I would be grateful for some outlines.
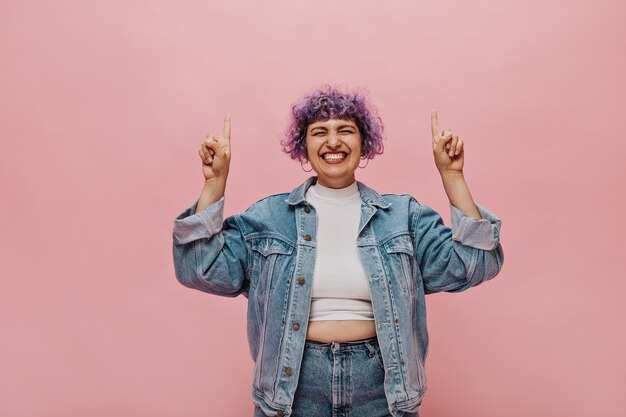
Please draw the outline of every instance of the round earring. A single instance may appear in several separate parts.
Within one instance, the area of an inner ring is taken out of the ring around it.
[[[363,169],[364,168],[368,165],[369,161],[369,158],[365,160],[367,161],[366,164],[364,166],[360,166],[360,165],[357,167]]]
[[[304,172],[311,172],[313,169],[311,165],[311,169],[307,170],[304,167],[304,165],[302,161],[301,162],[301,167]]]

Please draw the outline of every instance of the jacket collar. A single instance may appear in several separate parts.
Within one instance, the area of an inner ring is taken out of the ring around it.
[[[367,205],[376,206],[385,209],[392,205],[377,192],[357,180],[357,184],[362,199]],[[317,182],[317,176],[311,176],[303,183],[294,189],[289,195],[286,202],[291,205],[297,205],[303,203],[305,200],[305,194],[307,189],[313,184]]]

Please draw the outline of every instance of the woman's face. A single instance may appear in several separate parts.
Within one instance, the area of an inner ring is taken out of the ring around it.
[[[355,172],[359,164],[361,153],[361,135],[356,124],[352,120],[330,119],[328,120],[311,123],[307,128],[306,142],[309,161],[318,178],[318,183],[329,188],[343,188],[355,182]]]

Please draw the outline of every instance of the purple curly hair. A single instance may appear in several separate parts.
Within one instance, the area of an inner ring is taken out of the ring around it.
[[[305,163],[308,159],[306,143],[307,129],[310,124],[319,121],[323,121],[333,118],[353,121],[358,127],[362,140],[362,147],[361,158],[366,159],[371,159],[377,154],[383,154],[383,124],[381,118],[376,115],[363,94],[356,91],[343,93],[336,88],[327,85],[306,96],[292,106],[292,116],[283,141],[281,143],[284,152],[290,154],[291,158]]]

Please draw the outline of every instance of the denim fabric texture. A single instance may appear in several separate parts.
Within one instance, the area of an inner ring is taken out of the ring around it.
[[[197,200],[174,220],[173,237],[173,254],[176,277],[184,286],[213,294],[230,297],[242,295],[248,298],[247,333],[250,352],[254,363],[252,382],[252,401],[267,416],[292,416],[295,395],[303,363],[316,249],[316,209],[305,200],[306,189],[318,179],[313,175],[290,193],[273,194],[254,203],[244,212],[223,218],[224,197],[195,215]],[[426,322],[425,295],[441,291],[460,292],[493,278],[502,268],[504,257],[500,241],[500,219],[484,207],[476,203],[482,219],[467,216],[450,204],[452,228],[446,226],[437,212],[408,195],[381,194],[357,181],[362,201],[357,250],[369,281],[378,342],[384,370],[384,390],[390,414],[395,417],[417,412],[427,388],[425,361],[428,351],[428,336]]]
[[[303,356],[299,381],[292,408],[292,417],[391,417],[384,389],[384,367],[378,341],[375,337],[360,341],[323,343],[312,341],[306,341]],[[267,416],[256,406],[253,417],[263,417]],[[419,417],[419,413],[405,413],[403,417]]]

